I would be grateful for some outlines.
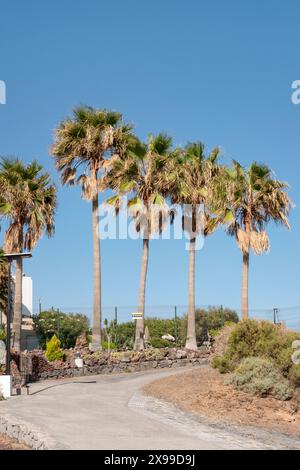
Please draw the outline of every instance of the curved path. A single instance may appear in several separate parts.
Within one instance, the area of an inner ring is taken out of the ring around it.
[[[225,428],[209,425],[164,403],[143,396],[140,392],[141,387],[157,378],[186,371],[186,367],[183,371],[173,370],[78,378],[70,380],[41,382],[31,385],[29,396],[14,397],[0,404],[0,415],[6,414],[45,435],[49,436],[50,442],[57,442],[68,449],[106,449],[110,450],[133,449],[233,449],[289,447],[288,443],[281,442],[281,446],[265,435],[241,433],[241,429]]]

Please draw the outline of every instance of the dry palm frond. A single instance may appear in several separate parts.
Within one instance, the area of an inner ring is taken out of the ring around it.
[[[253,250],[255,254],[259,255],[264,251],[268,253],[270,248],[269,238],[266,232],[266,231],[259,232],[254,230],[250,232],[250,245]]]
[[[237,243],[240,249],[243,253],[247,253],[249,252],[250,242],[250,234],[239,228],[236,233],[236,235]]]
[[[82,198],[86,200],[91,200],[97,195],[98,191],[98,184],[97,180],[89,175],[86,174],[80,175],[76,182],[81,185],[82,191]]]
[[[76,174],[76,169],[71,167],[67,167],[62,173],[61,178],[62,184],[68,184],[71,186],[73,186],[75,182]]]
[[[240,249],[245,253],[249,252],[250,247],[257,254],[264,252],[268,252],[270,248],[269,238],[266,232],[266,226],[271,221],[283,225],[289,229],[290,226],[288,218],[290,209],[293,205],[287,193],[288,184],[275,179],[273,174],[267,166],[255,162],[247,169],[242,168],[235,160],[231,169],[225,169],[221,172],[216,184],[214,194],[214,209],[219,214],[224,214],[223,223],[226,227],[228,234],[236,236],[237,242]],[[230,214],[230,220],[228,220],[227,214]]]
[[[62,183],[65,184],[73,185],[75,181],[75,174],[79,167],[84,167],[84,176],[77,178],[76,182],[82,186],[82,197],[89,200],[94,198],[96,191],[100,189],[92,179],[98,180],[100,172],[102,176],[108,172],[112,163],[110,160],[115,159],[116,155],[120,156],[125,154],[129,142],[132,137],[131,127],[122,123],[122,116],[118,113],[112,112],[107,110],[95,109],[86,106],[75,108],[72,117],[65,120],[58,126],[55,132],[55,141],[51,148],[51,152],[55,160],[56,168],[62,172]],[[101,191],[106,188],[102,184]]]

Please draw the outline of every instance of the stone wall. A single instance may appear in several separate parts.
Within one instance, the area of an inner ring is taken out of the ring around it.
[[[152,369],[184,367],[190,365],[196,366],[209,363],[209,352],[205,350],[201,351],[192,351],[177,349],[151,349],[140,352],[131,351],[119,352],[101,352],[91,353],[86,349],[80,351],[80,354],[84,361],[84,370],[76,368],[75,360],[78,353],[77,349],[66,351],[66,356],[64,361],[56,361],[51,363],[47,361],[42,351],[35,351],[28,353],[31,357],[32,366],[29,381],[35,381],[49,379],[59,379],[69,377],[76,377],[82,375],[92,375],[116,373],[126,373],[150,370]]]

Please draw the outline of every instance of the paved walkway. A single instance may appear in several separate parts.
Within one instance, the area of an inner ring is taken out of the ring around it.
[[[42,432],[69,449],[106,449],[110,450],[133,449],[216,449],[277,448],[271,443],[262,442],[261,437],[242,437],[240,431],[219,429],[200,422],[192,417],[156,400],[145,399],[138,390],[146,384],[160,377],[184,372],[170,370],[79,378],[70,380],[41,382],[31,385],[31,395],[12,398],[0,404],[0,413],[6,413]]]

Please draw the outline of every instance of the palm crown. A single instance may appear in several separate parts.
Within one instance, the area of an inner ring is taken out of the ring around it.
[[[104,171],[107,164],[111,158],[117,155],[121,155],[125,152],[128,142],[132,135],[131,126],[123,124],[121,114],[116,112],[88,107],[78,107],[74,109],[73,116],[61,122],[56,130],[54,143],[51,150],[55,158],[56,167],[61,173],[61,177],[62,183],[72,185],[76,182],[82,186],[83,193],[83,197],[87,199],[92,199],[98,191],[104,189],[100,179],[98,182],[98,173]],[[83,167],[84,171],[78,176],[78,171],[79,167]]]
[[[204,145],[200,142],[194,142],[186,145],[185,149],[177,149],[173,159],[169,160],[164,177],[165,183],[165,190],[170,196],[173,203],[179,204],[183,204],[191,206],[191,218],[195,217],[196,206],[203,205],[202,219],[203,227],[203,231],[205,236],[213,232],[218,225],[219,219],[212,213],[211,209],[214,181],[219,172],[218,156],[219,156],[219,148],[214,148],[206,157]]]
[[[144,219],[147,225],[144,236],[148,231],[149,235],[161,230],[167,214],[165,202],[163,182],[161,177],[168,162],[172,157],[174,151],[172,149],[172,139],[165,134],[161,133],[155,136],[150,136],[146,144],[137,139],[134,140],[129,147],[125,158],[115,159],[109,171],[107,181],[108,186],[118,193],[106,201],[114,205],[118,208],[120,204],[120,199],[123,194],[129,193],[131,196],[128,202],[130,213],[136,220],[136,226],[139,231],[142,219]],[[157,207],[160,213],[158,218],[155,209]]]
[[[0,210],[3,217],[9,220],[10,224],[5,236],[4,245],[6,251],[19,251],[23,249],[32,250],[45,230],[50,237],[54,232],[54,216],[56,205],[56,187],[50,183],[50,175],[46,172],[42,172],[42,166],[35,162],[25,166],[20,159],[14,159],[2,158],[0,166],[0,186],[1,190],[0,203]]]
[[[247,253],[251,248],[257,255],[269,250],[269,238],[265,230],[266,226],[272,219],[275,223],[279,223],[289,228],[288,214],[291,207],[291,201],[286,191],[288,185],[284,182],[279,181],[275,179],[270,169],[265,165],[254,162],[246,171],[238,162],[234,161],[232,168],[225,170],[221,179],[223,181],[219,187],[218,201],[225,211],[225,220],[227,223],[228,233],[236,237],[238,245],[243,252]]]

